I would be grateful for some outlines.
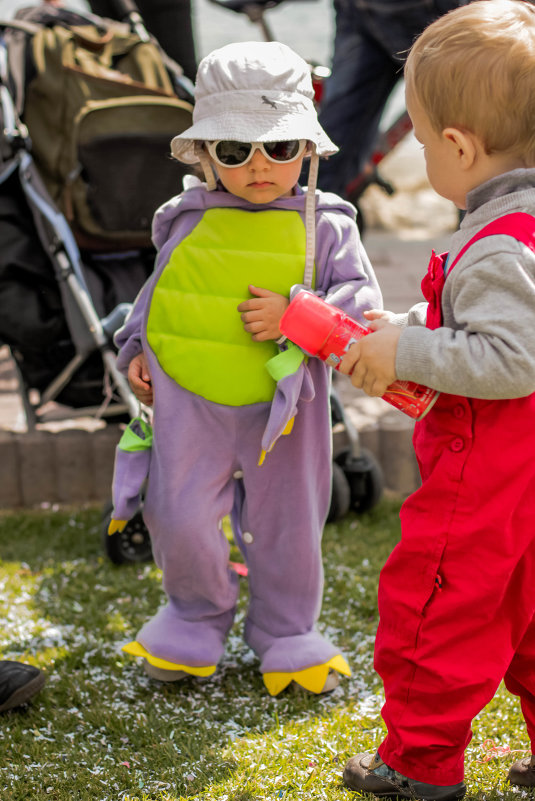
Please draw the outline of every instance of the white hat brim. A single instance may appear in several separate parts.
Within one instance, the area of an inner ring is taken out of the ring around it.
[[[327,156],[336,153],[338,149],[326,134],[318,122],[316,112],[312,102],[291,103],[284,95],[267,97],[251,91],[243,93],[232,92],[232,103],[226,103],[225,93],[220,97],[211,99],[210,104],[201,102],[194,109],[194,125],[174,137],[171,144],[173,155],[178,159],[186,163],[194,163],[199,160],[193,149],[196,141],[212,141],[221,139],[245,142],[280,141],[291,139],[305,139],[314,143],[319,156]]]

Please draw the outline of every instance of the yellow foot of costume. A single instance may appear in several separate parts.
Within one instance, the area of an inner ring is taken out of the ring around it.
[[[132,655],[144,658],[144,668],[146,673],[152,678],[162,681],[171,682],[180,680],[190,676],[205,677],[213,674],[216,669],[216,665],[204,666],[189,666],[175,663],[156,657],[151,654],[137,641],[133,641],[122,647],[122,650]]]
[[[339,682],[338,672],[349,677],[352,673],[346,661],[339,653],[328,662],[298,671],[285,673],[281,672],[264,673],[263,676],[265,685],[272,696],[277,695],[293,682],[309,692],[316,694],[326,693],[335,689]]]

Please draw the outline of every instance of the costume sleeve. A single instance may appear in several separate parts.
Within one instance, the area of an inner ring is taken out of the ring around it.
[[[365,324],[362,312],[372,308],[383,309],[383,304],[381,292],[373,269],[362,244],[356,223],[347,214],[333,212],[322,212],[317,219],[316,242],[316,286],[315,293],[341,309],[350,316]],[[297,285],[292,288],[291,297],[304,289],[304,285]]]
[[[119,351],[117,359],[117,366],[119,370],[126,374],[131,360],[143,350],[142,343],[142,327],[148,302],[151,294],[153,276],[151,276],[140,291],[124,324],[116,333],[114,337],[114,341]]]
[[[399,379],[419,381],[444,392],[482,399],[502,399],[526,396],[535,391],[535,254],[523,244],[508,236],[491,236],[473,245],[447,278],[442,297],[444,320],[442,327],[432,330],[416,325],[408,325],[401,334],[396,357],[396,371]]]

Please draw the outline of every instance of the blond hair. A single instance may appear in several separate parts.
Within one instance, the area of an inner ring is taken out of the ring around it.
[[[527,0],[475,0],[467,5],[453,10],[430,25],[414,43],[405,66],[405,78],[408,92],[412,92],[428,116],[432,127],[439,133],[449,126],[469,130],[481,139],[488,153],[509,152],[522,158],[526,166],[535,166],[535,7]]]

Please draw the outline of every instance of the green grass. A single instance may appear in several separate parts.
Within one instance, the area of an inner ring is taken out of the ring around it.
[[[243,579],[239,613],[221,665],[213,677],[167,685],[150,681],[141,671],[139,663],[119,650],[162,602],[159,572],[153,564],[114,566],[104,554],[100,539],[100,511],[95,509],[28,512],[0,515],[0,645],[2,657],[32,662],[48,671],[48,684],[30,705],[0,717],[0,801],[177,801],[181,799],[213,799],[217,801],[252,801],[256,799],[351,801],[356,797],[341,786],[342,767],[349,756],[375,747],[385,733],[379,713],[382,687],[372,668],[374,635],[377,624],[376,596],[379,570],[399,536],[397,502],[385,501],[369,514],[326,527],[324,542],[326,589],[320,626],[344,650],[354,673],[329,696],[320,698],[289,692],[272,699],[263,688],[257,660],[244,644],[241,635],[247,592]],[[530,794],[510,789],[504,780],[510,762],[527,753],[528,744],[517,700],[501,689],[490,706],[478,717],[466,759],[469,799],[517,799]]]

